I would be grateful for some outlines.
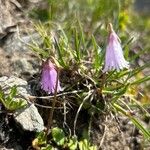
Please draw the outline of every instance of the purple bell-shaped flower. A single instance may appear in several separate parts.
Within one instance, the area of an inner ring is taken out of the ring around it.
[[[129,66],[129,62],[126,61],[123,55],[123,53],[122,48],[120,43],[121,43],[120,39],[119,38],[113,29],[112,25],[113,24],[109,23],[109,27],[110,35],[109,33],[108,43],[106,48],[105,61],[105,65],[103,71],[103,72],[112,71],[110,70],[115,70],[119,71],[123,69],[124,68],[128,68]]]
[[[58,78],[58,85],[57,82],[57,76],[58,72],[56,71],[56,67],[54,65],[50,60],[51,59],[46,59],[48,60],[44,62],[43,65],[42,71],[41,82],[41,89],[42,89],[49,94],[52,94],[50,93],[54,94],[55,93],[56,83],[57,85],[57,92],[61,91],[62,90],[60,86],[60,82]]]

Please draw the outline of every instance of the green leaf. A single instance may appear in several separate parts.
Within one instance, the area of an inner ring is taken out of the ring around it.
[[[70,137],[68,144],[67,143],[69,150],[76,150],[77,148],[78,142],[76,137],[72,137],[71,139]]]
[[[4,93],[0,88],[0,100],[3,99],[4,99]]]
[[[82,42],[84,48],[85,50],[85,36],[83,30],[83,28],[81,24],[81,22],[78,18],[78,23],[80,31],[80,37],[81,35],[80,39]]]
[[[65,135],[62,129],[61,129],[57,127],[56,127],[52,129],[52,136],[55,143],[59,146],[63,146],[65,142]]]
[[[143,49],[139,51],[141,52],[137,52],[139,53],[132,55],[134,56],[129,57],[130,62],[135,61],[135,59],[141,56],[148,51],[149,51],[149,48],[145,49],[143,51]]]
[[[129,45],[132,41],[133,41],[134,37],[132,37],[122,46],[124,50],[125,46]],[[127,51],[127,53],[128,53],[128,52]]]
[[[101,49],[96,42],[95,38],[96,37],[92,36],[92,42],[94,49],[95,56],[94,59],[94,66],[97,71],[100,67],[102,61],[101,60],[102,58]]]
[[[88,148],[90,149],[88,150],[97,150],[97,146],[92,146]]]
[[[80,45],[80,41],[78,37],[78,33],[76,29],[74,29],[74,34],[75,38],[74,36],[75,40],[75,43],[74,41],[75,45],[76,57],[76,58],[79,63],[81,58]]]
[[[82,150],[88,150],[88,142],[85,138],[84,140],[79,142],[79,149]]]
[[[141,84],[142,83],[150,80],[150,76],[146,76],[146,77],[139,79],[131,83],[131,85]]]
[[[41,150],[55,150],[55,148],[48,144],[46,147],[42,147]]]
[[[63,55],[62,54],[60,45],[56,39],[54,38],[56,45],[56,49],[58,53],[59,59],[58,59],[61,65],[64,67],[66,66],[66,63],[64,62]]]
[[[150,139],[150,131],[149,131],[146,129],[144,127],[136,118],[132,117],[130,118],[133,123],[138,129],[142,131],[142,132],[146,138]]]
[[[16,96],[17,92],[17,86],[13,86],[11,89],[10,93],[9,94],[10,97],[12,98]]]
[[[126,76],[128,76],[126,80],[127,81],[134,76],[146,68],[150,67],[150,63],[148,63],[144,64],[144,65],[131,70],[128,70],[122,71],[116,74],[117,75],[113,77],[118,79]]]
[[[150,67],[150,63],[148,63],[144,64],[143,66],[141,66],[129,71],[128,73],[129,75],[127,79],[127,80],[139,73],[141,71],[148,67]]]
[[[121,88],[120,88],[116,94],[118,96],[120,96],[124,94],[127,90],[130,84],[129,83],[125,85]]]
[[[126,93],[127,90],[130,85],[128,82],[126,85],[122,85],[115,87],[110,86],[112,87],[105,87],[103,91],[102,92],[104,93],[113,94],[114,97],[117,97],[115,96],[119,97]]]
[[[131,114],[126,111],[128,110],[126,110],[121,106],[115,103],[114,102],[113,106],[116,110],[120,112],[129,118],[132,122],[143,134],[146,138],[150,139],[150,132],[145,128],[144,127],[136,118],[131,115],[129,115]]]
[[[79,150],[97,150],[97,147],[95,146],[90,146],[90,142],[86,139],[84,139],[78,143],[79,145]]]
[[[24,107],[28,104],[27,103],[25,100],[21,99],[13,99],[15,100],[11,99],[6,99],[2,102],[5,102],[3,103],[6,108],[6,109],[11,111],[19,109]]]
[[[37,136],[38,140],[38,143],[39,145],[46,144],[46,137],[45,132],[40,132],[40,134],[39,132]]]
[[[7,95],[5,95],[3,91],[0,91],[0,100],[7,110],[13,111],[24,107],[27,105],[27,101],[23,99],[19,98],[21,99],[13,97],[17,95],[17,87],[15,86],[14,85],[11,89],[9,94]]]

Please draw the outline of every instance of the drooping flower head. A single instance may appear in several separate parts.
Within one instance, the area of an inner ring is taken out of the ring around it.
[[[124,68],[128,68],[129,66],[129,62],[126,61],[123,55],[123,52],[121,46],[121,42],[119,38],[113,29],[112,25],[110,22],[108,28],[109,29],[109,33],[108,42],[106,49],[105,60],[105,65],[103,71],[104,72],[110,71],[112,70],[116,70],[118,71],[123,69]]]
[[[42,69],[41,84],[41,89],[42,89],[49,94],[52,94],[50,93],[54,94],[55,92],[55,90],[57,82],[57,73],[55,65],[49,60],[51,59],[47,59],[43,64]],[[57,92],[61,91],[60,82],[58,79]]]

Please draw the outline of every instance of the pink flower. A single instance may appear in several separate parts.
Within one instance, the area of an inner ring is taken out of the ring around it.
[[[113,70],[117,69],[116,70],[118,71],[123,69],[124,68],[128,68],[129,66],[129,62],[126,61],[123,55],[123,53],[120,42],[121,42],[119,38],[113,29],[112,25],[110,24],[109,23],[109,28],[110,32],[108,40],[108,44],[106,48],[105,61],[105,65],[103,71],[104,72],[105,72]]]
[[[50,93],[54,94],[55,92],[56,85],[57,81],[57,72],[53,63],[48,59],[48,60],[43,63],[42,73],[41,82],[41,88],[46,92],[49,94],[52,94]],[[57,92],[61,91],[60,83],[58,79]]]

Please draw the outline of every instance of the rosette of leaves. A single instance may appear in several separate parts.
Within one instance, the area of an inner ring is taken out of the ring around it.
[[[27,103],[24,99],[20,98],[15,98],[17,95],[17,86],[13,86],[10,90],[11,91],[7,94],[3,93],[5,92],[0,89],[0,101],[4,106],[7,110],[12,111],[22,108],[24,108],[27,104]]]

